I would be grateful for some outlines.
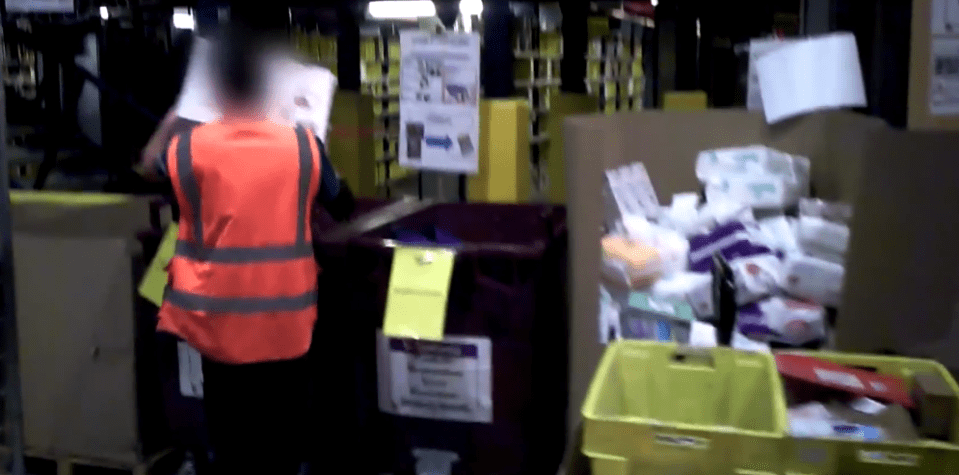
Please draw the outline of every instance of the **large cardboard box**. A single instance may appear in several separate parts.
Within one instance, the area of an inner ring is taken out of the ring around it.
[[[570,391],[570,430],[578,423],[581,404],[604,346],[599,343],[597,322],[601,232],[603,216],[602,179],[604,169],[635,161],[644,162],[661,202],[668,204],[673,193],[700,189],[693,169],[697,152],[711,148],[759,144],[810,157],[812,167],[812,185],[816,196],[853,202],[855,207],[844,300],[836,336],[839,349],[872,352],[889,350],[912,356],[933,357],[959,370],[959,318],[955,309],[959,292],[959,227],[959,165],[954,156],[959,147],[959,134],[895,132],[879,119],[846,112],[819,113],[769,127],[760,114],[737,110],[711,110],[699,112],[646,112],[572,117],[566,123],[566,158],[568,170],[571,280]]]
[[[142,461],[146,451],[157,448],[158,441],[149,439],[159,427],[159,406],[143,407],[143,403],[160,392],[137,390],[160,382],[155,373],[146,372],[143,359],[152,360],[153,354],[137,355],[139,329],[149,343],[156,324],[142,317],[138,322],[135,284],[140,248],[135,233],[150,228],[149,198],[118,195],[21,192],[12,193],[14,268],[25,445],[29,453],[53,458],[72,456],[132,465]]]

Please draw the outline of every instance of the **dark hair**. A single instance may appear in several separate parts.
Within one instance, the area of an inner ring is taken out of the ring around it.
[[[264,77],[265,73],[263,65],[263,50],[260,46],[257,35],[248,28],[236,24],[224,26],[214,49],[213,56],[213,68],[214,80],[224,96],[238,102],[247,102],[256,100],[261,96],[265,83]]]

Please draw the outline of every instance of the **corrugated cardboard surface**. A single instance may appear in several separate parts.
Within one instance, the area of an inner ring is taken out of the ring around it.
[[[911,46],[908,103],[908,128],[912,130],[959,130],[959,116],[936,116],[931,114],[929,110],[931,71],[932,64],[931,51],[932,38],[931,21],[933,0],[913,0],[913,13],[911,31]]]
[[[603,170],[634,161],[643,161],[662,204],[668,204],[673,193],[699,190],[694,168],[697,153],[705,149],[756,144],[765,144],[784,151],[808,156],[812,163],[812,183],[820,197],[853,201],[859,192],[861,164],[881,162],[884,157],[870,157],[869,151],[875,136],[887,130],[885,124],[877,119],[844,112],[816,114],[768,127],[761,114],[737,110],[710,110],[702,112],[648,112],[572,117],[566,123],[566,159],[568,168],[571,281],[570,392],[570,428],[579,420],[580,405],[604,347],[599,344],[597,324],[600,251],[599,243],[604,213],[601,193]]]
[[[888,350],[904,355],[936,359],[955,372],[959,368],[959,258],[959,167],[955,154],[959,147],[959,133],[891,132],[876,135],[871,147],[872,166],[865,169],[862,179],[862,192],[855,204],[844,297],[837,325],[837,343],[842,350],[873,352]]]
[[[135,231],[149,228],[148,198],[122,198],[115,202],[98,202],[33,196],[14,200],[12,212],[14,225],[14,263],[24,418],[25,445],[31,451],[52,456],[74,455],[132,463],[137,461],[141,442],[138,431],[134,339],[135,335],[133,258],[136,250]]]
[[[16,282],[24,417],[24,435],[27,448],[43,454],[67,454],[129,459],[137,444],[134,375],[132,276],[128,242],[123,239],[79,239],[15,235]],[[115,283],[110,286],[98,284],[104,282]]]

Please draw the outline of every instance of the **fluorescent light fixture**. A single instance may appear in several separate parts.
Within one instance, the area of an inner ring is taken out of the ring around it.
[[[373,1],[368,4],[368,12],[371,17],[377,19],[412,19],[426,17],[431,17],[436,15],[436,11],[434,3],[430,0],[382,0],[380,1]]]
[[[172,20],[174,28],[178,29],[191,30],[195,29],[195,21],[192,10],[186,8],[178,7],[174,9]]]
[[[102,20],[108,20],[109,18],[109,11],[107,7],[105,6],[100,6],[99,9],[100,16]]]
[[[460,12],[463,17],[476,16],[480,16],[483,11],[483,4],[482,0],[460,0],[459,5]]]

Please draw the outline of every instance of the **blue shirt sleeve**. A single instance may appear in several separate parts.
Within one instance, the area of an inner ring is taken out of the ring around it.
[[[165,151],[158,155],[154,160],[154,167],[157,173],[161,178],[166,179],[170,178],[167,161],[166,162],[167,151]]]
[[[316,137],[317,148],[320,152],[321,166],[320,188],[317,199],[321,202],[331,202],[340,192],[340,181],[335,169],[330,162],[327,154],[326,154],[324,145],[320,139]]]

